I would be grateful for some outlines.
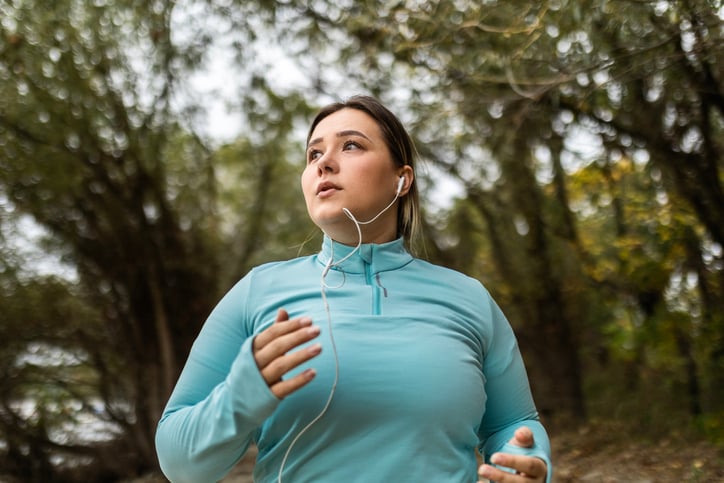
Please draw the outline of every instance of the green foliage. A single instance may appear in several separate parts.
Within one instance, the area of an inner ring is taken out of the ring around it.
[[[709,439],[720,447],[724,447],[724,413],[720,412],[714,412],[701,416],[698,421],[697,424],[701,430]]]
[[[29,2],[4,3],[0,36],[11,41],[0,45],[0,191],[7,209],[28,216],[48,230],[47,248],[57,249],[78,272],[78,286],[58,280],[58,290],[33,274],[2,280],[15,305],[38,307],[39,312],[22,318],[10,310],[2,324],[4,339],[18,341],[6,348],[7,389],[4,393],[8,426],[2,437],[9,442],[0,456],[11,462],[19,458],[28,464],[11,466],[18,477],[46,481],[54,471],[50,462],[56,452],[90,453],[108,474],[126,474],[157,466],[152,440],[156,423],[193,340],[215,300],[252,265],[271,258],[293,256],[309,231],[302,203],[290,201],[300,192],[294,174],[300,169],[289,153],[303,151],[291,137],[300,117],[310,112],[302,100],[274,95],[259,79],[251,79],[246,105],[249,137],[217,150],[192,131],[187,118],[195,109],[177,111],[173,104],[174,95],[189,69],[199,64],[208,35],[173,44],[170,35],[172,2],[117,2],[112,5],[73,1],[55,3],[51,10]],[[120,429],[114,462],[106,460],[103,447],[82,449],[73,443],[55,441],[53,436],[91,406],[90,400],[101,401],[102,417]],[[71,354],[78,362],[44,370],[49,361],[31,357],[34,353]],[[57,324],[53,310],[71,303],[75,309],[64,314],[69,325]],[[2,260],[14,275],[16,254],[4,249]],[[32,400],[35,416],[18,413],[14,408]],[[42,475],[32,468],[38,458]]]
[[[111,422],[94,412],[94,401],[98,400],[98,376],[83,345],[83,341],[99,330],[97,313],[86,303],[79,287],[55,277],[19,278],[9,269],[0,274],[1,285],[7,288],[0,296],[0,310],[3,316],[0,326],[0,337],[4,342],[0,351],[0,435],[5,444],[0,455],[0,465],[6,469],[13,469],[30,480],[43,480],[52,474],[51,451],[42,441],[52,441],[57,448],[66,448],[55,455],[68,456],[86,452],[87,441],[80,441],[68,432],[68,427],[95,420],[99,424],[108,424],[109,431],[113,431]]]

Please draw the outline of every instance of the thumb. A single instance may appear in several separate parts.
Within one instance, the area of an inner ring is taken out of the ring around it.
[[[277,316],[275,322],[281,322],[285,321],[289,319],[289,315],[287,311],[285,309],[281,308],[279,310],[278,308]]]
[[[534,439],[532,431],[527,427],[524,426],[519,428],[515,431],[514,435],[509,442],[511,444],[519,447],[528,448],[532,447],[534,444]]]

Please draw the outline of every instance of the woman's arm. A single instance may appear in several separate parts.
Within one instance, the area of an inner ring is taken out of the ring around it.
[[[483,370],[486,380],[485,387],[487,396],[486,409],[479,431],[481,453],[488,464],[493,453],[513,454],[538,458],[544,461],[547,467],[546,481],[550,481],[552,472],[550,444],[546,430],[540,422],[530,389],[527,375],[514,333],[503,313],[494,301],[490,299],[491,330],[486,345]],[[515,438],[516,430],[525,426],[532,432],[532,441],[530,447],[522,447],[512,443]]]
[[[243,455],[252,440],[257,429],[278,405],[279,400],[272,393],[257,367],[253,352],[253,334],[248,333],[246,311],[251,275],[248,275],[229,291],[210,314],[192,348],[186,364],[157,427],[156,446],[160,465],[166,476],[173,482],[219,481]]]

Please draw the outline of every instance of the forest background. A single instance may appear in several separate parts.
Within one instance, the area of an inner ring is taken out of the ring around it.
[[[311,114],[321,105],[357,93],[371,93],[399,113],[416,140],[424,165],[417,175],[425,203],[423,257],[480,278],[498,300],[518,334],[539,410],[553,437],[585,434],[590,444],[575,451],[601,453],[632,439],[653,445],[666,440],[678,452],[703,444],[713,452],[679,468],[686,481],[710,481],[711,474],[721,476],[724,441],[724,70],[724,8],[719,0],[370,1],[158,0],[2,0],[0,12],[0,481],[112,481],[146,474],[157,469],[153,440],[156,423],[200,326],[213,305],[231,285],[257,263],[315,252],[322,240],[306,216],[298,179],[304,162],[304,137]]]

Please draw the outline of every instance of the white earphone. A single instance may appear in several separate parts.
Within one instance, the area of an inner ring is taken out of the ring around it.
[[[405,182],[405,178],[404,176],[400,176],[399,179],[396,192],[396,196],[399,196],[403,187],[404,187]]]

